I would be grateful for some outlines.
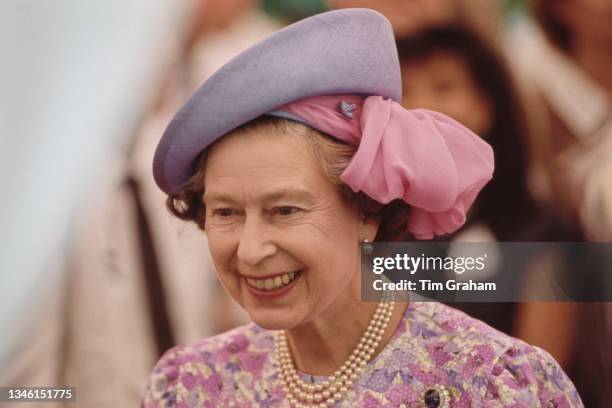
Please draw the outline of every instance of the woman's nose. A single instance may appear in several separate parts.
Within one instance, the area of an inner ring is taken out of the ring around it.
[[[269,239],[269,235],[264,221],[256,218],[248,216],[243,226],[237,251],[237,258],[244,264],[250,266],[257,266],[260,262],[266,258],[274,255],[277,251],[277,246]]]

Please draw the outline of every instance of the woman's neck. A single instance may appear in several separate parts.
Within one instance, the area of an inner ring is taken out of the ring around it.
[[[374,314],[377,304],[372,302],[362,302],[358,300],[339,299],[316,319],[306,324],[288,331],[287,337],[296,368],[301,371],[312,375],[331,376],[349,357],[361,338]],[[396,303],[393,314],[381,341],[375,351],[374,356],[378,355],[389,342],[393,336],[406,310],[407,303]]]

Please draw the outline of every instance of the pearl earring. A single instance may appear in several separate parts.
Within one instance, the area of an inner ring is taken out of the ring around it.
[[[372,253],[373,249],[373,247],[368,239],[364,239],[362,242],[362,251],[364,255],[368,255]]]

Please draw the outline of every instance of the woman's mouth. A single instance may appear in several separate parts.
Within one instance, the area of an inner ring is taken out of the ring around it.
[[[300,276],[302,270],[297,270],[299,271],[294,271],[268,278],[263,279],[245,278],[249,286],[250,287],[259,291],[268,292],[275,292],[288,286]]]

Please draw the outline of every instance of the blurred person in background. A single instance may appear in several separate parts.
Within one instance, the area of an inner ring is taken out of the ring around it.
[[[59,304],[40,313],[44,324],[14,354],[3,371],[2,385],[39,385],[64,384],[76,387],[78,407],[135,406],[140,398],[150,369],[164,351],[176,344],[188,342],[226,330],[249,320],[223,291],[214,277],[205,236],[195,228],[189,228],[170,216],[164,204],[164,197],[154,184],[149,170],[154,148],[171,116],[203,79],[236,54],[280,26],[258,10],[259,1],[250,0],[197,0],[188,6],[183,31],[173,33],[157,44],[164,51],[157,65],[159,85],[150,95],[129,143],[117,149],[116,160],[106,163],[104,176],[96,181],[93,196],[88,199],[74,232],[75,239],[63,268],[65,283],[54,296]],[[60,362],[54,367],[41,364],[44,355],[56,356]]]
[[[430,27],[413,35],[397,40],[404,86],[402,105],[408,108],[422,107],[442,112],[459,121],[489,142],[494,150],[496,165],[495,177],[483,190],[468,218],[465,226],[450,239],[469,241],[565,241],[581,240],[580,233],[547,216],[537,205],[528,188],[527,125],[522,104],[504,59],[478,34],[464,26],[446,26]],[[452,305],[490,324],[498,329],[521,338],[528,338],[552,353],[562,365],[569,360],[573,344],[572,318],[574,307],[569,303],[547,307],[547,335],[537,338],[521,324],[522,319],[532,313],[535,305],[511,303],[453,303]],[[543,313],[536,313],[542,319]]]
[[[534,102],[532,116],[537,123],[537,131],[530,140],[533,172],[533,190],[547,209],[582,227],[589,241],[612,241],[612,138],[612,74],[612,2],[605,0],[532,0],[530,4],[535,21],[525,19],[514,25],[509,36],[509,54]]]
[[[262,0],[262,9],[268,14],[288,24],[328,10],[325,0]]]
[[[492,145],[496,159],[496,170],[494,179],[486,186],[478,200],[478,207],[471,212],[470,224],[482,222],[497,241],[528,241],[532,232],[533,225],[541,216],[527,188],[527,160],[525,142],[527,127],[522,108],[509,73],[502,60],[483,39],[471,30],[463,26],[438,26],[426,29],[411,36],[398,39],[398,44],[404,87],[402,104],[409,109],[421,107],[442,112],[465,125]]]
[[[413,109],[419,107],[439,111],[453,118],[466,126],[489,142],[493,148],[496,161],[495,177],[484,189],[469,215],[467,224],[454,236],[465,240],[483,241],[516,241],[525,240],[532,234],[531,226],[537,219],[537,209],[527,189],[526,170],[526,157],[521,139],[525,136],[525,123],[518,100],[513,91],[510,77],[501,60],[479,36],[464,26],[447,25],[430,27],[398,40],[398,49],[404,86],[402,104],[407,108]],[[516,305],[512,303],[498,303],[494,304],[466,303],[453,305],[509,334],[514,332]]]
[[[547,209],[582,227],[588,241],[612,241],[612,65],[612,2],[605,0],[529,0],[531,19],[525,19],[514,25],[508,36],[509,53],[531,97],[532,115],[539,131],[532,136],[531,144],[533,190]],[[583,303],[578,305],[575,349],[568,371],[581,391],[586,406],[609,407],[607,391],[612,387],[612,303]],[[534,319],[528,324],[543,331],[547,330]]]
[[[430,26],[449,24],[462,22],[487,37],[497,38],[500,34],[500,22],[501,10],[499,2],[487,0],[386,0],[382,1],[376,0],[325,0],[331,9],[346,8],[369,8],[380,12],[389,19],[393,27],[396,38],[407,36]]]

